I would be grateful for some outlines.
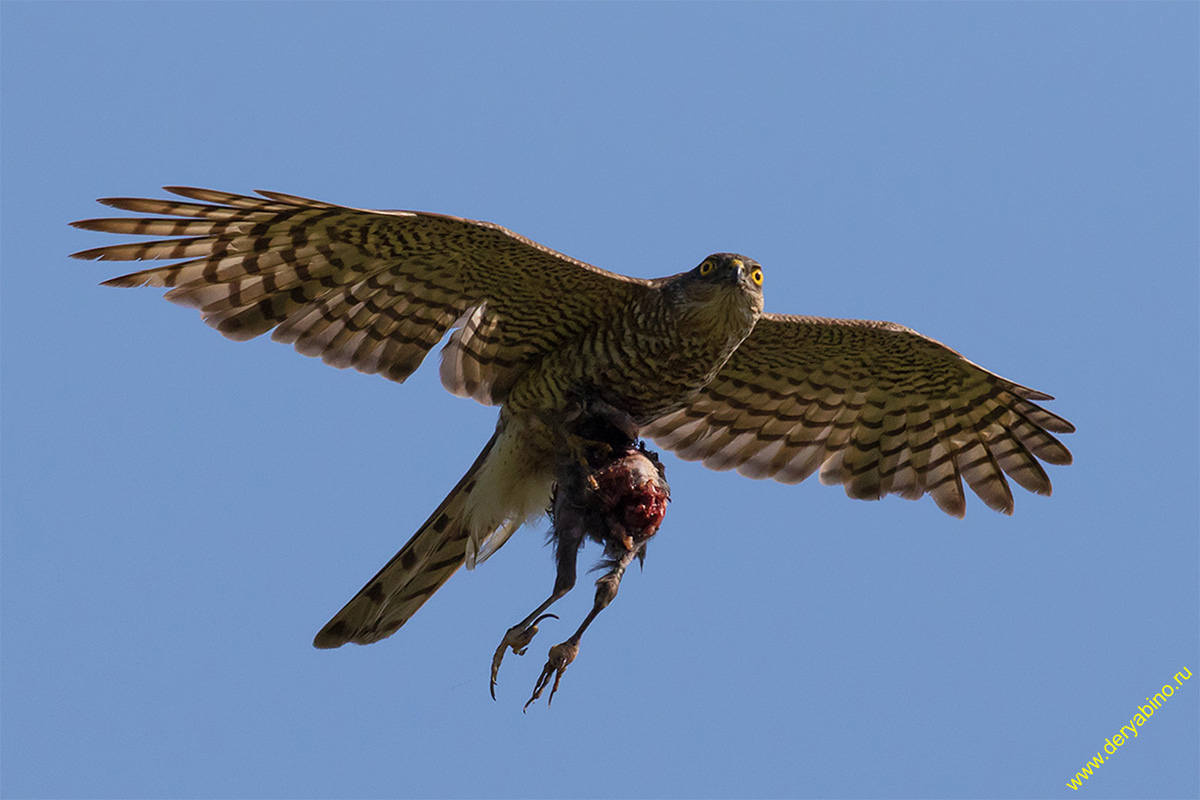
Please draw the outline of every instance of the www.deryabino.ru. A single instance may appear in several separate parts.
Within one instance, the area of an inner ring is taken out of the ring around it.
[[[1135,714],[1127,725],[1123,725],[1117,734],[1107,739],[1103,751],[1110,755],[1115,754],[1118,748],[1130,739],[1138,736],[1137,728],[1143,725],[1161,707],[1164,700],[1175,693],[1175,686],[1166,683],[1158,694],[1146,698],[1148,705],[1138,705],[1139,713]],[[1106,759],[1101,752],[1097,752],[1096,756],[1087,762],[1066,785],[1074,790],[1078,790],[1081,786]],[[1192,673],[1186,668],[1173,676],[1177,686],[1182,686],[1183,681],[1190,679]]]

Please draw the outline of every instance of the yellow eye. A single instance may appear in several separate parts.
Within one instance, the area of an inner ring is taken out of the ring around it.
[[[763,282],[763,275],[762,270],[756,268],[751,274],[751,279],[756,286],[762,286]]]
[[[706,276],[710,274],[714,268],[714,263],[710,260],[706,260],[700,265],[699,272],[701,276]]]

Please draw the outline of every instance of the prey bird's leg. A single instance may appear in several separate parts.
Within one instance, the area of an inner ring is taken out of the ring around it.
[[[538,631],[537,623],[547,617],[558,619],[556,615],[543,612],[572,589],[576,581],[576,567],[578,552],[584,540],[581,536],[575,539],[560,537],[556,540],[556,556],[557,568],[555,585],[552,594],[522,621],[509,628],[495,652],[492,663],[490,683],[490,692],[494,701],[498,673],[503,659],[510,647],[515,655],[524,655],[529,644]]]
[[[596,582],[597,589],[593,607],[574,634],[566,641],[552,647],[549,653],[548,660],[536,684],[533,694],[525,705],[525,709],[539,698],[553,676],[554,680],[548,699],[548,705],[552,704],[552,700],[563,674],[568,666],[577,656],[582,635],[599,613],[610,604],[617,594],[622,576],[633,559],[640,554],[646,543],[646,539],[635,544],[634,549],[625,552],[612,565],[611,569]]]

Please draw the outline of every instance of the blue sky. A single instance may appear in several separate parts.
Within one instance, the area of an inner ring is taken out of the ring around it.
[[[852,4],[88,4],[3,2],[2,21],[2,618],[1,792],[8,797],[1196,797],[1200,680],[1187,683],[1077,791],[1066,783],[1180,669],[1198,672],[1198,6],[1192,3]],[[494,424],[495,411],[444,393],[431,362],[405,385],[329,368],[270,341],[233,344],[152,292],[99,288],[121,265],[72,261],[66,254],[118,239],[67,228],[67,221],[104,214],[94,197],[159,194],[161,184],[280,190],[357,206],[430,210],[495,221],[596,265],[648,278],[691,268],[709,251],[742,251],[765,265],[767,310],[895,320],[943,341],[996,372],[1057,396],[1048,407],[1076,423],[1073,467],[1052,468],[1053,498],[1020,494],[1011,519],[970,501],[965,521],[944,517],[930,501],[851,502],[838,488],[758,482],[665,457],[675,500],[645,563],[588,633],[554,703],[520,714],[549,646],[567,637],[592,601],[583,582],[522,658],[508,657],[495,703],[486,693],[490,655],[503,632],[549,592],[554,570],[541,530],[524,530],[479,571],[457,575],[398,635],[372,647],[314,651],[311,636],[401,545],[472,461]]]

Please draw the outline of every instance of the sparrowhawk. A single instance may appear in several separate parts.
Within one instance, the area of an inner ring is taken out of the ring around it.
[[[247,340],[265,333],[327,363],[403,382],[449,330],[439,375],[450,392],[501,408],[496,430],[472,466],[413,537],[315,637],[317,648],[370,643],[392,635],[459,567],[484,561],[527,521],[547,511],[567,442],[565,429],[580,397],[609,409],[637,435],[711,468],[794,484],[817,472],[823,484],[842,484],[849,497],[874,500],[893,493],[912,500],[928,494],[943,511],[960,518],[965,512],[963,481],[991,508],[1011,514],[1014,502],[1006,475],[1029,491],[1048,496],[1052,486],[1040,462],[1070,464],[1071,454],[1052,434],[1073,432],[1072,424],[1034,403],[1053,398],[993,374],[932,339],[890,322],[816,318],[763,312],[763,267],[746,256],[715,253],[687,272],[650,280],[626,277],[578,261],[494,224],[433,213],[363,210],[264,190],[258,197],[192,188],[167,187],[187,202],[116,197],[99,201],[116,209],[158,216],[93,219],[73,223],[81,229],[167,238],[84,250],[77,258],[124,261],[174,258],[173,262],[106,281],[106,285],[166,287],[166,299],[199,309],[204,321],[231,339]],[[532,614],[506,641],[515,651],[534,621]]]

